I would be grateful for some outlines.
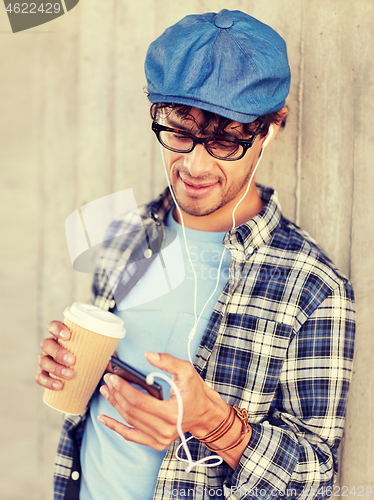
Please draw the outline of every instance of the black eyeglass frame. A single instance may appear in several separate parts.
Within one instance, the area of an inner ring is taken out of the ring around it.
[[[151,127],[161,145],[167,149],[174,152],[183,153],[191,153],[197,144],[202,144],[207,152],[213,157],[217,159],[228,161],[235,161],[239,160],[243,158],[248,149],[252,147],[256,137],[254,134],[250,139],[238,139],[237,144],[243,146],[243,152],[239,157],[235,158],[221,157],[214,154],[207,148],[206,144],[213,141],[209,138],[203,138],[197,137],[187,132],[178,129],[165,126],[157,123],[153,121]],[[161,130],[162,131],[174,132],[183,135],[192,139],[193,143],[192,147],[187,151],[176,149],[166,145],[161,139],[160,134]]]

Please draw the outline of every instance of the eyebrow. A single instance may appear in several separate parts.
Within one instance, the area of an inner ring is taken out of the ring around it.
[[[195,136],[197,130],[193,130],[193,125],[194,123],[191,119],[191,127],[189,127],[185,125],[175,121],[172,118],[166,117],[166,120],[168,124],[171,128],[175,128]],[[228,139],[233,140],[241,140],[242,138],[237,136],[235,133],[226,132],[224,137],[226,136]],[[234,128],[237,128],[241,125],[239,125]]]
[[[176,128],[182,131],[184,131],[193,134],[194,130],[193,129],[193,123],[191,127],[188,127],[180,123],[173,121],[174,120],[166,116],[166,120],[168,124],[171,128]]]

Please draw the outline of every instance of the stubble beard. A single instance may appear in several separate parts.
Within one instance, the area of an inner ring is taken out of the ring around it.
[[[171,185],[178,204],[182,211],[189,215],[197,217],[202,217],[207,216],[215,212],[236,198],[241,191],[246,188],[251,176],[253,169],[253,163],[244,180],[232,185],[227,192],[222,194],[219,199],[212,206],[206,207],[201,206],[204,200],[201,200],[197,197],[190,197],[191,203],[185,203],[178,194],[177,190],[175,188],[175,183],[171,182]],[[193,206],[193,200],[197,200],[198,206]]]
[[[197,217],[200,217],[207,216],[213,213],[222,207],[226,204],[222,198],[219,203],[215,206],[204,208],[192,207],[182,202],[174,192],[177,202],[182,211],[189,215]]]

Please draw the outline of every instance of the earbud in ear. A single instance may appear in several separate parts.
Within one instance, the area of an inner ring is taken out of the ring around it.
[[[269,143],[272,137],[274,132],[274,128],[272,124],[270,124],[268,133],[264,142],[263,143],[262,147],[265,148]]]

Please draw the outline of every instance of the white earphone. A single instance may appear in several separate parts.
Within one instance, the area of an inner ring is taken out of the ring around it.
[[[188,464],[186,471],[188,473],[195,467],[200,465],[204,467],[214,467],[220,465],[224,460],[218,455],[209,455],[195,462],[193,460],[187,444],[189,440],[193,439],[193,435],[186,439],[182,429],[183,409],[183,401],[178,387],[172,379],[163,373],[157,372],[148,373],[146,380],[147,384],[152,385],[156,376],[166,381],[173,389],[177,400],[178,408],[178,415],[176,427],[181,440],[181,442],[175,453],[176,458]],[[186,236],[183,216],[172,189],[167,171],[165,160],[163,153],[163,148],[160,143],[161,154],[166,177],[170,192],[180,216],[185,246],[187,255],[194,274],[195,283],[194,304],[194,311],[195,321],[188,338],[188,346],[187,346],[189,361],[193,365],[190,349],[191,343],[196,331],[198,324],[203,312],[217,290],[223,258],[225,253],[225,246],[222,253],[218,269],[215,288],[197,318],[197,277],[195,271],[189,252]],[[265,140],[257,162],[247,185],[246,191],[233,210],[232,215],[233,222],[232,229],[233,231],[236,225],[235,218],[235,211],[246,196],[260,162],[263,155],[263,149],[269,142],[275,129],[270,125],[268,134]],[[182,446],[188,459],[180,457],[178,453]]]
[[[271,140],[272,137],[274,133],[274,128],[272,124],[270,124],[268,133],[264,142],[262,146],[263,148],[267,147],[267,146]]]

